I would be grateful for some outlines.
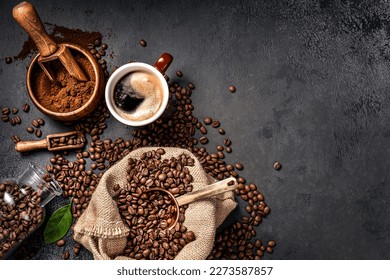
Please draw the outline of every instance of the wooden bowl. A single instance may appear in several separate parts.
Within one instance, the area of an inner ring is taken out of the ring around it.
[[[50,110],[42,105],[36,97],[36,85],[37,81],[33,78],[36,71],[43,71],[40,67],[38,63],[38,59],[41,54],[37,54],[31,62],[28,69],[27,74],[27,88],[29,96],[34,104],[41,112],[50,117],[56,120],[67,122],[75,121],[85,117],[95,110],[99,102],[104,95],[105,81],[102,69],[91,53],[87,50],[79,46],[72,44],[65,43],[64,45],[69,48],[69,49],[73,55],[78,53],[87,58],[93,68],[94,75],[95,81],[95,86],[92,94],[88,101],[79,108],[73,111],[67,112],[58,112]]]

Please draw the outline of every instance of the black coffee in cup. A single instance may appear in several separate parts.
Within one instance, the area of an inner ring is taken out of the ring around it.
[[[163,101],[163,90],[157,77],[154,75],[145,71],[135,71],[126,75],[116,84],[114,92],[114,102],[116,106],[115,111],[124,118],[134,121],[139,121],[151,118],[160,108]]]

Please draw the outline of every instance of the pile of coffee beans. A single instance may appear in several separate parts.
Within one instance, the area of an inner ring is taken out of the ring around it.
[[[121,216],[125,224],[129,226],[130,232],[125,252],[125,254],[131,258],[140,259],[173,259],[184,246],[195,239],[195,234],[182,225],[185,219],[185,206],[180,207],[179,213],[176,213],[176,208],[174,203],[170,197],[162,192],[158,191],[152,191],[148,192],[149,189],[157,187],[167,190],[175,196],[181,195],[191,191],[193,179],[190,174],[187,166],[193,166],[194,162],[192,158],[185,155],[182,155],[177,158],[163,159],[162,161],[161,156],[165,154],[164,149],[160,148],[159,149],[144,153],[139,160],[130,158],[127,170],[127,185],[124,187],[117,186],[114,190],[118,193],[115,197]],[[168,229],[173,222],[175,215],[178,215],[178,222],[173,229]]]
[[[86,141],[85,137],[81,134],[81,135],[74,134],[74,135],[65,136],[57,137],[53,137],[49,138],[49,144],[51,148],[55,148],[59,147],[70,146],[79,145],[85,143]]]
[[[34,192],[32,188],[28,186],[21,186],[21,188],[15,183],[11,181],[6,181],[0,184],[0,259],[6,257],[8,252],[18,245],[32,232],[41,224],[43,217],[43,210],[40,206],[40,198],[36,192]]]

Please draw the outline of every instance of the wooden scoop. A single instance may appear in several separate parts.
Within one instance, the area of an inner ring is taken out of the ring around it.
[[[59,59],[70,75],[80,81],[88,81],[88,79],[67,47],[63,44],[57,45],[49,36],[45,29],[41,20],[34,7],[31,3],[24,1],[13,8],[13,17],[34,41],[39,51],[40,55],[38,59],[38,63],[48,78],[54,83],[56,83],[55,74],[50,68],[45,66],[44,63]]]
[[[72,149],[82,148],[85,144],[85,137],[83,133],[78,131],[74,131],[70,132],[60,133],[47,135],[45,139],[34,141],[21,141],[15,144],[15,150],[19,152],[27,152],[40,149],[46,149],[50,151],[58,151]]]
[[[166,190],[161,188],[152,188],[145,191],[146,192],[150,192],[157,191],[162,192],[168,195],[174,203],[176,210],[172,219],[172,223],[168,226],[168,230],[174,228],[178,221],[179,217],[178,212],[179,214],[179,207],[199,200],[211,197],[230,191],[234,191],[237,187],[237,182],[235,178],[228,178],[221,181],[217,181],[217,182],[207,186],[207,187],[178,197],[174,197],[173,194]]]

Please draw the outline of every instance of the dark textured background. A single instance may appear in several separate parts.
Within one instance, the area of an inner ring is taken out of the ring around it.
[[[266,255],[265,259],[389,259],[390,233],[388,200],[390,194],[388,173],[390,162],[389,94],[390,18],[390,4],[379,1],[232,1],[58,1],[37,1],[33,1],[43,21],[72,28],[101,32],[112,56],[108,61],[110,67],[122,65],[131,59],[152,63],[161,52],[169,52],[176,58],[167,73],[173,77],[176,70],[182,70],[186,79],[195,83],[196,89],[192,97],[195,108],[195,115],[201,119],[209,115],[219,119],[233,142],[234,153],[228,157],[229,162],[243,162],[246,168],[240,173],[250,181],[256,183],[271,208],[271,213],[257,229],[257,237],[263,240],[276,239],[277,245],[272,255]],[[22,138],[31,138],[25,131],[26,123],[42,115],[34,106],[26,117],[20,113],[24,122],[20,127],[12,127],[7,123],[0,123],[0,177],[15,177],[31,162],[47,165],[49,152],[38,152],[24,157],[13,151],[12,134],[18,134]],[[7,64],[0,60],[0,107],[19,107],[28,100],[25,85],[26,68],[31,58]],[[0,5],[0,58],[17,55],[28,37],[12,18],[12,8],[19,1],[3,1]],[[41,247],[42,239],[39,233],[32,238],[29,245],[36,248],[38,259],[59,259],[64,249],[53,245]],[[110,118],[104,137],[130,137],[131,130]],[[48,124],[42,128],[45,134],[65,129],[56,122],[44,117]],[[49,212],[64,202],[57,198],[48,208]],[[210,148],[224,139],[214,133]],[[271,167],[277,159],[284,167],[278,172]],[[224,225],[245,211],[240,207]],[[143,37],[149,45],[143,49],[137,42]],[[237,92],[233,94],[228,91],[229,84],[237,86]],[[79,258],[86,259],[92,257],[84,250]]]

